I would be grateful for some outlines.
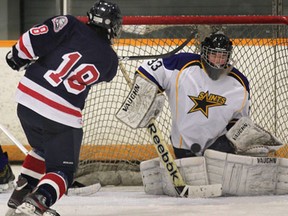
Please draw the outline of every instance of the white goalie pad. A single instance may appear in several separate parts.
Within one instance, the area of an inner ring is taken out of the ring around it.
[[[212,150],[205,150],[204,156],[206,160],[208,176],[210,184],[222,184],[223,195],[249,196],[260,195],[288,194],[288,159],[282,158],[257,157],[229,154]]]
[[[209,185],[207,173],[206,168],[205,158],[203,157],[192,157],[188,158],[176,159],[175,162],[182,176],[184,181],[187,185],[196,186],[205,185]],[[160,165],[161,177],[162,175],[163,190],[164,194],[168,195],[169,196],[177,196],[177,193],[176,193],[173,185],[170,179],[170,177],[162,163]]]
[[[160,169],[160,162],[159,158],[155,158],[150,160],[144,161],[140,163],[140,170],[143,184],[145,193],[155,195],[162,195],[164,194],[163,190],[162,179]]]
[[[251,155],[256,156],[267,156],[269,152],[275,150],[275,147],[282,145],[281,141],[280,141],[274,136],[270,133],[254,123],[247,117],[243,117],[238,120],[232,128],[226,133],[226,137],[232,142],[235,147],[237,154]]]
[[[165,100],[165,96],[158,93],[158,86],[152,82],[146,79],[139,75],[136,75],[133,86],[126,99],[116,114],[116,117],[121,121],[132,128],[146,127],[152,118],[156,119],[162,110]]]
[[[165,167],[160,162],[158,158],[146,161],[140,163],[140,170],[143,182],[144,190],[147,194],[159,195],[178,196],[175,190],[175,188],[171,181],[171,179]],[[207,172],[206,171],[206,165],[204,157],[192,157],[190,158],[176,159],[175,162],[182,176],[185,183],[189,185],[198,186],[209,185]]]
[[[277,183],[276,190],[275,194],[279,195],[283,195],[288,194],[288,159],[286,158],[278,158],[279,162],[278,170],[277,175],[278,180]]]

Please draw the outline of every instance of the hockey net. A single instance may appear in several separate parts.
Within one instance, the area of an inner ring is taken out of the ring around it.
[[[123,17],[123,31],[120,38],[116,40],[114,45],[119,57],[143,56],[160,55],[173,51],[192,34],[194,38],[179,52],[194,52],[199,53],[200,42],[213,31],[220,30],[232,39],[234,47],[233,52],[234,66],[247,76],[250,82],[251,96],[251,116],[255,122],[269,131],[285,143],[288,143],[288,58],[287,17],[270,16],[169,16],[157,17]],[[92,88],[87,100],[84,112],[84,137],[82,145],[79,168],[77,173],[78,179],[86,184],[99,182],[103,185],[141,185],[141,178],[139,172],[139,165],[141,161],[157,157],[157,154],[146,129],[133,130],[117,120],[115,114],[128,94],[129,88],[123,75],[118,67],[118,73],[112,82],[99,84]],[[171,148],[169,136],[171,122],[168,102],[157,121],[157,125],[162,132],[166,141]],[[142,59],[130,60],[120,58],[131,80],[136,69],[141,63]]]

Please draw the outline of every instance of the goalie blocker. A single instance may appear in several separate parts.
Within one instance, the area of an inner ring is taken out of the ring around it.
[[[165,97],[163,93],[158,93],[158,86],[152,82],[148,80],[137,74],[134,81],[133,85],[126,99],[116,114],[116,117],[121,121],[133,129],[147,127],[147,126],[151,119],[156,119],[162,110],[165,101]]]

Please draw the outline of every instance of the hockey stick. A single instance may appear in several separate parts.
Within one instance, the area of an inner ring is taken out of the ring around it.
[[[11,134],[9,130],[0,123],[0,128],[13,143],[21,150],[23,154],[27,155],[29,151]]]
[[[194,37],[194,35],[192,31],[185,41],[176,48],[173,50],[164,54],[154,55],[150,55],[126,56],[118,56],[119,60],[139,60],[150,59],[163,58],[168,57],[176,53],[187,45]],[[77,19],[84,23],[88,23],[86,22],[88,21],[86,17],[84,18],[80,16],[77,16]],[[136,33],[133,31],[128,31],[124,29],[122,29],[122,31],[130,33]]]
[[[67,192],[68,197],[69,196],[74,196],[76,195],[81,196],[88,196],[94,194],[100,190],[101,186],[99,183],[87,186],[81,185],[78,182],[77,187],[69,188]],[[27,156],[29,152],[20,141],[15,138],[6,127],[4,127],[0,122],[0,128],[9,139],[20,149],[25,156]]]
[[[177,193],[180,197],[189,197],[193,198],[200,197],[202,198],[207,197],[217,197],[222,195],[222,185],[220,184],[207,185],[193,186],[185,184],[185,183],[176,164],[160,131],[157,127],[154,119],[152,119],[149,124],[147,129],[152,139],[158,155],[170,177],[175,189]],[[122,73],[130,89],[133,85],[130,79],[122,62],[119,62],[119,66]]]
[[[150,59],[165,58],[177,53],[179,51],[185,47],[194,37],[195,36],[191,33],[187,39],[181,44],[178,47],[171,51],[163,54],[155,55],[148,55],[130,56],[118,56],[118,57],[120,61],[125,60],[141,60]]]

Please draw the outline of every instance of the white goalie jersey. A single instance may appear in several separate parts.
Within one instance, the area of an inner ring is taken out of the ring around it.
[[[168,98],[172,116],[172,122],[171,137],[174,148],[189,149],[193,143],[197,143],[201,145],[201,154],[220,136],[227,132],[226,127],[231,121],[236,120],[244,116],[248,116],[249,112],[249,84],[247,78],[234,67],[227,75],[222,77],[217,80],[212,80],[202,68],[201,59],[200,55],[189,53],[180,53],[167,58],[161,59],[147,60],[138,68],[137,72],[153,82],[158,86],[160,90],[165,91]]]

